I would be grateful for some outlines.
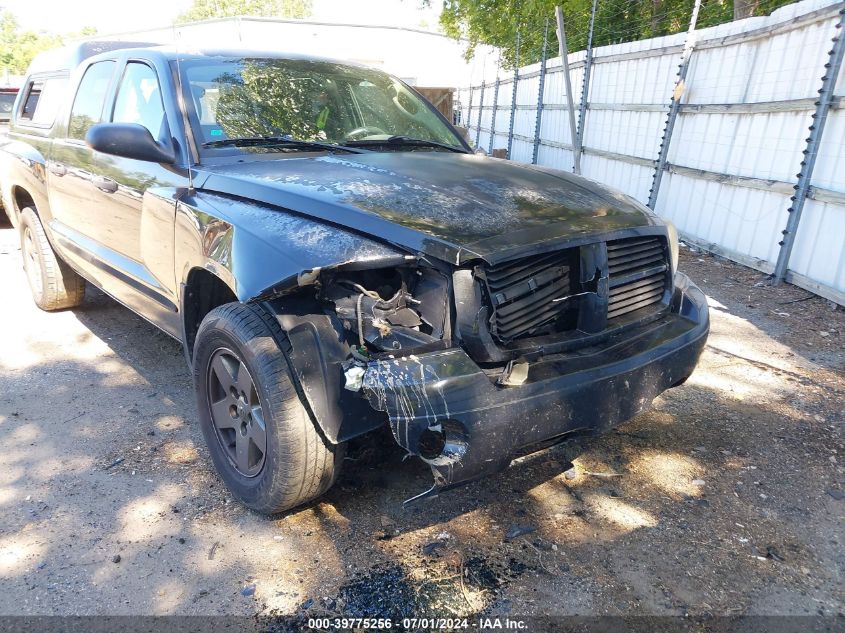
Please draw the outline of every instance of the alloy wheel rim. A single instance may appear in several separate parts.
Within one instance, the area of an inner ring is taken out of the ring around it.
[[[40,291],[42,286],[41,271],[34,242],[34,237],[30,228],[26,227],[24,231],[23,248],[24,267],[26,271],[31,287],[36,291]]]
[[[217,439],[232,467],[240,474],[246,477],[256,477],[261,471],[265,461],[267,443],[265,417],[255,384],[245,364],[234,352],[226,348],[220,348],[213,353],[208,364],[207,381],[208,406]]]

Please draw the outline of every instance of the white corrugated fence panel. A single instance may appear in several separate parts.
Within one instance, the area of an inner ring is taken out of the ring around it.
[[[840,5],[836,0],[803,0],[766,15],[697,31],[681,104],[727,106],[701,112],[682,108],[675,123],[668,154],[669,170],[664,174],[655,211],[673,221],[685,235],[739,261],[771,273],[777,260],[791,195],[801,164],[814,108]],[[686,33],[595,48],[583,135],[582,174],[621,190],[643,202],[648,199],[676,79]],[[835,107],[830,113],[812,181],[822,199],[807,199],[789,266],[794,282],[843,302],[845,297],[845,108]],[[548,60],[538,156],[538,164],[568,171],[573,168],[572,140],[560,58]],[[539,63],[520,69],[511,159],[531,162],[537,112]],[[513,83],[502,84],[493,147],[506,147]],[[584,73],[584,51],[570,54],[572,87],[577,119]],[[777,104],[751,110],[731,108],[731,104],[766,104],[804,100],[799,104]],[[845,77],[840,79],[837,95],[845,94]],[[481,127],[489,127],[490,114],[485,110]],[[477,124],[477,100],[475,96],[472,124]],[[483,148],[489,146],[489,137],[482,132]]]
[[[789,269],[821,284],[845,293],[845,204],[807,200],[804,209],[789,265]],[[842,193],[845,202],[845,109],[839,108],[830,112],[823,135],[812,181],[813,185]],[[835,94],[840,96],[845,95],[845,66],[840,73]]]

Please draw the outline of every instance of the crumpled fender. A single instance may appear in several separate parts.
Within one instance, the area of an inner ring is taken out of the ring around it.
[[[227,283],[241,302],[261,300],[312,283],[321,269],[350,263],[404,257],[404,253],[390,246],[339,227],[277,208],[227,196],[197,191],[179,201],[176,220],[176,269],[182,283],[186,281],[191,270],[197,268],[209,270]]]

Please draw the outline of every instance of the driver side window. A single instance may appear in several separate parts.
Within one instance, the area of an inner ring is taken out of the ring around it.
[[[113,123],[134,123],[139,124],[147,128],[154,139],[159,140],[164,130],[165,114],[159,85],[156,73],[149,65],[139,62],[129,62],[127,66],[120,84],[115,102],[112,118]]]

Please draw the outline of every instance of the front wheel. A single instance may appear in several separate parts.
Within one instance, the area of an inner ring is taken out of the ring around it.
[[[287,341],[276,320],[258,306],[233,303],[216,308],[205,317],[198,331],[194,353],[194,377],[201,426],[215,468],[233,495],[250,508],[265,514],[280,512],[304,503],[324,493],[334,482],[339,472],[345,445],[333,445],[322,436],[299,397],[284,353],[279,346]]]

